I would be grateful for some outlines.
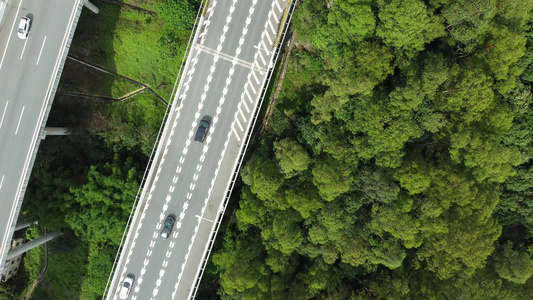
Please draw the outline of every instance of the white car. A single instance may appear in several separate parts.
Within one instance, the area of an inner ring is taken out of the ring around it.
[[[21,39],[26,39],[28,36],[30,28],[31,23],[31,19],[25,16],[23,16],[20,21],[18,29],[18,37]]]
[[[2,22],[1,22],[5,11],[7,6],[7,0],[0,0],[0,26]]]
[[[119,297],[122,299],[126,299],[127,298],[129,294],[134,281],[134,275],[130,274],[128,274],[125,278],[120,287],[119,293]]]

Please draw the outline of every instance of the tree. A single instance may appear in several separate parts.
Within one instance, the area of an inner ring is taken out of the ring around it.
[[[299,212],[304,219],[309,218],[312,212],[315,212],[324,206],[324,201],[320,197],[316,188],[308,183],[302,183],[296,187],[287,189],[285,192],[285,196],[288,202],[295,210]]]
[[[501,247],[494,257],[495,262],[494,267],[496,271],[500,276],[502,278],[514,283],[521,284],[525,284],[528,279],[533,275],[533,262],[529,254],[522,249],[513,250],[513,243],[509,241]]]
[[[284,211],[278,211],[273,217],[271,225],[264,226],[261,233],[263,240],[270,245],[270,246],[286,255],[290,255],[294,251],[302,244],[304,238],[303,233],[300,227],[300,223],[302,219],[299,213],[293,210],[289,209]]]
[[[464,1],[460,0],[451,0],[449,4],[444,6],[442,10],[442,15],[446,20],[447,26],[452,38],[447,42],[452,46],[457,45],[460,52],[471,53],[483,42],[486,32],[490,29],[492,20],[496,14],[496,0],[468,0]]]
[[[260,199],[265,202],[265,206],[278,209],[285,209],[289,207],[284,198],[283,194],[280,190],[283,184],[283,180],[284,176],[280,173],[278,168],[273,161],[263,157],[254,157],[243,169],[243,181],[250,185],[252,193],[253,193]]]
[[[468,275],[473,275],[475,271],[484,267],[488,256],[494,251],[493,243],[500,236],[501,228],[493,218],[483,222],[476,221],[469,218],[461,218],[451,212],[442,216],[439,220],[428,220],[424,226],[423,231],[431,228],[429,232],[424,233],[425,239],[417,253],[417,258],[427,264],[426,269],[435,272],[440,279],[446,279],[461,273]]]
[[[339,41],[349,45],[354,42],[358,42],[373,35],[375,28],[375,17],[370,5],[368,5],[365,1],[357,0],[339,0],[341,1],[336,1],[330,9],[327,17],[328,23],[327,33],[328,32],[331,38],[335,38]]]
[[[262,286],[269,276],[270,272],[264,262],[265,252],[257,236],[242,234],[236,235],[230,234],[225,237],[223,249],[214,254],[212,259],[214,264],[220,268],[220,281],[225,293],[229,295],[233,295],[244,292],[249,295],[256,295],[256,297],[267,291]]]
[[[297,141],[288,138],[274,142],[274,149],[276,157],[279,161],[279,165],[286,178],[292,177],[298,173],[307,170],[308,166],[311,162],[311,159],[302,145],[300,145]]]
[[[496,86],[500,92],[506,92],[515,87],[515,79],[522,71],[516,64],[525,53],[526,38],[523,32],[515,29],[501,25],[499,26],[494,26],[490,32],[490,36],[487,41],[487,46],[488,50],[481,52],[480,56],[485,59],[495,79],[502,82]]]
[[[401,53],[405,53],[408,58],[415,56],[420,51],[424,49],[424,45],[441,36],[444,34],[444,27],[441,20],[430,12],[423,1],[415,0],[377,0],[378,10],[378,16],[381,21],[377,27],[376,35],[382,39],[384,43],[390,45],[395,48]]]
[[[124,229],[134,201],[137,194],[142,173],[138,171],[131,158],[124,160],[117,154],[113,162],[90,167],[87,177],[88,182],[80,187],[72,187],[70,191],[72,195],[67,204],[69,209],[65,217],[66,221],[78,235],[83,237],[90,241],[106,241],[114,245],[120,245]]]
[[[331,201],[342,194],[348,191],[353,180],[350,169],[331,159],[328,159],[315,165],[312,171],[313,177],[313,182],[317,187],[322,198],[327,201]]]
[[[421,227],[420,222],[417,218],[408,213],[410,213],[412,209],[413,200],[406,196],[403,196],[391,205],[383,205],[375,204],[372,208],[372,215],[371,228],[380,236],[388,233],[401,241],[406,248],[418,248],[422,243]]]
[[[452,160],[458,163],[463,162],[465,166],[471,168],[472,172],[478,181],[482,181],[487,180],[497,182],[503,182],[509,177],[515,174],[514,167],[521,163],[521,154],[516,148],[512,148],[502,145],[498,137],[476,128],[460,128],[457,132],[452,135],[451,140],[450,152]]]

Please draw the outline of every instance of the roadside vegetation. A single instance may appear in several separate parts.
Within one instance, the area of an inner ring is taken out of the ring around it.
[[[299,38],[291,54],[287,73],[266,133],[241,172],[243,184],[239,203],[221,237],[224,241],[212,258],[211,273],[218,274],[220,299],[533,299],[533,235],[532,175],[533,115],[531,111],[533,72],[533,1],[515,0],[495,1],[459,0],[337,0],[333,1],[305,0],[296,11],[292,25]],[[203,288],[214,289],[210,281]]]
[[[22,208],[24,219],[39,220],[39,225],[32,227],[30,232],[46,227],[49,232],[59,230],[65,233],[49,243],[47,276],[33,290],[32,299],[100,299],[103,292],[129,215],[166,109],[166,104],[153,94],[145,91],[122,101],[112,101],[143,87],[117,76],[120,75],[148,86],[168,103],[200,2],[195,0],[185,1],[161,0],[134,1],[91,1],[101,9],[97,15],[84,8],[68,55],[89,64],[85,65],[68,58],[47,125],[68,127],[72,134],[68,136],[50,136],[42,141]],[[43,249],[35,249],[27,254],[20,274],[0,289],[0,299],[23,299],[27,289],[42,270]],[[106,73],[93,69],[90,65],[110,71]]]

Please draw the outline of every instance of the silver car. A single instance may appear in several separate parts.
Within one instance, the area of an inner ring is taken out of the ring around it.
[[[122,299],[126,299],[128,296],[131,290],[131,288],[135,279],[133,274],[128,274],[125,278],[120,287],[119,293],[119,297]]]
[[[173,215],[168,215],[163,225],[163,226],[160,237],[161,236],[163,239],[167,239],[170,235],[172,231],[175,221],[175,216]]]

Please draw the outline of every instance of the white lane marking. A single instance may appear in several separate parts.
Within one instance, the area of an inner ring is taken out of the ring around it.
[[[273,43],[273,42],[268,33],[267,32],[264,36],[266,37],[269,42],[270,45],[274,44]]]
[[[275,4],[280,12],[282,11],[282,9],[278,2],[279,1],[275,1],[274,0]]]
[[[242,109],[238,109],[238,110],[240,114],[244,120],[245,121],[247,121],[247,119],[244,114],[243,115]]]
[[[276,31],[273,25],[272,24],[272,23],[269,19],[268,24],[269,26],[274,33],[276,33]]]
[[[1,190],[3,183],[5,175],[3,175],[1,180],[0,183],[0,190]]]
[[[24,113],[25,107],[24,105],[22,109],[22,110],[18,123],[16,130],[15,135],[17,135],[21,121]]]
[[[260,82],[257,76],[253,70],[251,72],[256,82],[256,84],[260,84]]]
[[[250,113],[250,110],[246,102],[244,101],[245,102],[240,102],[243,104],[247,111],[247,113]],[[242,99],[242,96],[241,97]]]
[[[3,122],[7,109],[9,102],[8,100],[6,103],[6,104],[2,117],[0,121],[0,129],[2,126]]]
[[[47,36],[45,36],[44,39],[41,49],[39,53],[38,59],[36,65],[38,65],[40,61],[41,55],[44,48],[44,44],[45,46]]]
[[[0,69],[1,69],[7,50],[11,36],[13,32],[14,27],[17,22],[18,18],[17,20],[16,18],[12,25],[8,39],[4,52],[2,56],[2,58],[0,62]],[[21,1],[17,9],[16,15],[19,15],[20,8],[23,1]]]
[[[232,127],[232,131],[235,135],[235,136],[238,140],[240,143],[240,138],[238,133],[236,131],[235,126]]]
[[[252,90],[254,94],[254,95],[258,93],[257,92],[253,85],[250,84],[249,86]]]
[[[196,215],[197,218],[200,219],[211,222],[211,223],[215,223],[214,222],[213,220],[207,219],[199,215]]]
[[[261,53],[261,51],[256,52],[258,53],[258,55],[265,66],[267,64],[266,61]]]
[[[253,103],[253,99],[247,89],[245,89],[245,93],[248,98],[248,100],[252,103]]]
[[[244,129],[240,123],[238,119],[235,120],[236,123],[239,127],[241,131],[241,132],[245,130]]]
[[[26,38],[24,44],[20,57],[20,60],[22,60],[23,54],[24,54],[28,39],[29,38]]]

